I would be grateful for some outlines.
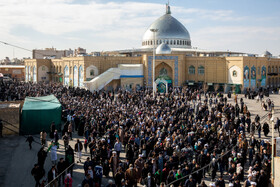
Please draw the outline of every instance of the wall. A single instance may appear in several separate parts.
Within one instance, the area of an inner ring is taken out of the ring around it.
[[[217,83],[226,83],[227,81],[227,70],[226,61],[224,57],[186,57],[185,76],[185,80],[198,82]],[[189,74],[189,67],[194,65],[195,69],[195,75]],[[198,67],[200,67],[201,66],[205,67],[204,68],[204,75],[199,75],[198,72]]]
[[[1,102],[0,105],[0,117],[3,121],[7,121],[7,122],[12,124],[13,126],[10,125],[5,122],[3,122],[4,128],[3,126],[3,135],[17,135],[19,134],[20,120],[20,108],[21,102]],[[5,128],[6,125],[7,128]],[[9,130],[10,128],[12,130]],[[9,129],[7,129],[8,127]],[[13,127],[14,126],[16,127]]]
[[[14,67],[10,65],[8,66],[0,66],[0,73],[1,73],[5,76],[10,76],[12,78],[22,81],[25,79],[25,67],[23,66],[14,66]]]
[[[121,78],[121,87],[124,88],[135,89],[137,85],[141,86],[142,88],[143,84],[143,78]]]

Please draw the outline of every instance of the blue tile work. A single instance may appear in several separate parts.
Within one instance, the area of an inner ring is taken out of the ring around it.
[[[178,56],[155,56],[155,59],[158,60],[174,60],[174,71],[175,75],[174,86],[178,86]],[[153,56],[148,56],[148,85],[151,86],[152,86],[152,66]]]

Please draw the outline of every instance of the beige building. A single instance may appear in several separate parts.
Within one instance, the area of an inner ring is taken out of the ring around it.
[[[269,87],[276,88],[280,86],[280,58],[273,57],[269,52],[265,52],[262,56],[230,51],[211,51],[201,50],[191,47],[191,39],[188,31],[178,20],[171,16],[170,6],[168,6],[165,14],[154,22],[150,26],[144,34],[142,41],[142,47],[138,49],[111,51],[103,53],[97,56],[63,57],[59,59],[37,59],[25,60],[26,81],[31,81],[35,82],[44,81],[58,82],[65,85],[77,87],[84,87],[92,91],[95,90],[114,88],[120,87],[128,89],[137,88],[143,86],[148,87],[152,87],[153,83],[153,47],[155,46],[157,53],[155,56],[155,80],[159,91],[166,89],[166,85],[160,83],[164,82],[173,87],[180,87],[185,85],[201,87],[208,90],[233,91],[239,92],[245,89],[256,89],[261,87],[265,88]]]

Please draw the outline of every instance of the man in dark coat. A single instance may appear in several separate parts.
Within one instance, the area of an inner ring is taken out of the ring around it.
[[[57,168],[56,170],[55,166],[56,165],[52,166],[53,167],[49,170],[48,175],[48,183],[51,183],[50,186],[55,185],[53,186],[57,186],[57,180],[58,179],[54,180],[57,176],[58,175]]]
[[[67,168],[67,164],[66,161],[62,158],[60,158],[60,160],[57,165],[58,174],[61,174],[58,179],[59,187],[61,183],[61,178],[62,180],[63,185],[64,183],[65,175],[65,171],[63,171]],[[60,173],[64,172],[63,173],[63,174]]]
[[[30,150],[32,149],[32,143],[34,140],[34,138],[30,135],[29,135],[26,140],[27,143],[28,141]]]
[[[45,175],[45,170],[37,164],[35,164],[33,169],[32,169],[31,173],[34,178],[36,182],[35,187],[40,186],[40,182],[41,178]]]
[[[148,187],[152,187],[156,186],[155,181],[156,180],[152,177],[151,173],[148,173],[148,175],[143,181],[144,185]]]
[[[38,160],[38,165],[43,168],[44,168],[45,158],[46,160],[47,154],[47,153],[44,149],[44,147],[42,147],[37,154]]]
[[[65,155],[67,166],[68,167],[72,164],[74,163],[74,151],[70,145],[69,145],[66,151],[65,150]],[[73,166],[71,166],[68,170],[67,172],[71,174],[72,178],[73,176]]]

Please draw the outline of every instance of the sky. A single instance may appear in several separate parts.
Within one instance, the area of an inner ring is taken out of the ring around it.
[[[139,48],[141,47],[142,36],[146,30],[154,21],[165,13],[165,5],[168,0],[117,0],[113,1],[109,0],[0,0],[0,40],[11,44],[29,49],[40,49],[53,47],[60,50],[65,49],[74,49],[80,47],[85,48],[87,52]],[[266,50],[270,51],[274,56],[280,55],[280,0],[185,0],[170,0],[172,16],[179,20],[186,27],[190,34],[193,47],[198,47],[199,49],[218,50],[226,50],[258,54],[262,54]],[[28,51],[5,45],[0,42],[0,60],[6,57],[13,58],[31,57],[32,53]]]

